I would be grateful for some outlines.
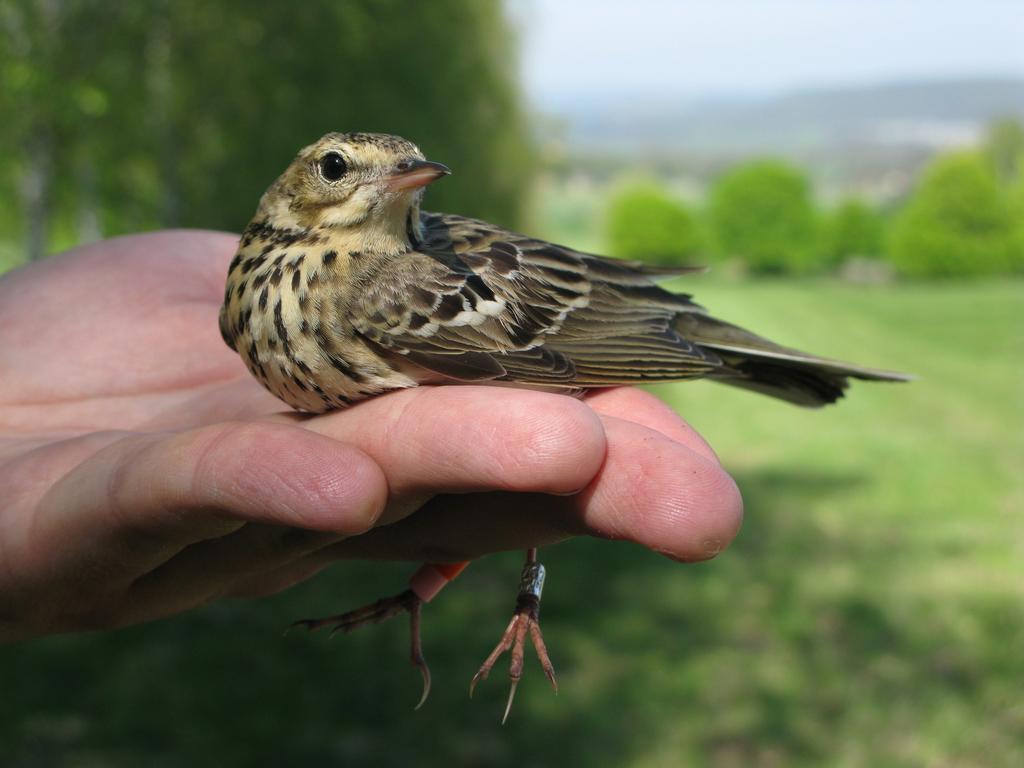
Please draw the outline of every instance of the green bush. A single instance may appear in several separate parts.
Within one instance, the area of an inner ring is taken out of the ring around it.
[[[889,244],[889,256],[898,270],[907,276],[960,276],[1002,273],[1022,264],[1021,245],[1011,206],[1010,193],[1000,187],[990,163],[977,152],[961,152],[940,156],[931,164],[910,201],[894,223]]]
[[[613,255],[657,264],[680,265],[692,262],[701,249],[702,240],[696,219],[684,204],[670,196],[666,190],[654,182],[635,183],[621,190],[612,200],[609,207],[607,225],[609,248]]]
[[[820,266],[822,262],[817,245],[817,222],[808,181],[803,173],[780,161],[764,160],[744,164],[734,169],[717,182],[711,194],[711,219],[718,249],[723,255],[742,258],[754,273],[792,273],[809,272]]]
[[[838,265],[852,257],[878,257],[882,254],[883,232],[883,221],[879,212],[865,201],[855,198],[848,198],[840,203],[827,217],[824,229],[824,254],[830,265]]]

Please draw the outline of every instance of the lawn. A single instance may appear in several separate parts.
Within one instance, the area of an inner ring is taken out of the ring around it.
[[[52,638],[0,650],[0,754],[12,765],[255,765],[259,764],[583,766],[1024,766],[1024,282],[861,287],[825,281],[734,283],[698,276],[679,284],[716,313],[792,345],[871,365],[913,372],[921,379],[905,385],[856,384],[840,406],[809,412],[725,387],[696,383],[655,389],[708,437],[745,492],[746,524],[734,546],[709,563],[681,566],[629,545],[579,540],[546,550],[545,631],[562,688],[555,698],[531,659],[509,725],[498,726],[506,682],[497,673],[468,700],[468,679],[505,624],[517,581],[520,554],[491,557],[471,569],[426,610],[425,647],[435,673],[435,692],[424,710],[413,713],[419,678],[406,662],[406,627],[394,623],[336,639],[280,631],[292,618],[344,608],[403,586],[407,564],[340,564],[309,584],[267,601],[219,603],[182,617],[105,635]]]

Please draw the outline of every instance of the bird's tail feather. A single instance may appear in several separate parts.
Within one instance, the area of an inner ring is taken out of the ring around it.
[[[806,407],[818,407],[834,402],[842,396],[850,378],[878,381],[910,381],[913,377],[904,374],[861,367],[808,354],[779,345],[739,327],[699,312],[685,312],[676,317],[675,329],[684,337],[717,354],[727,366],[721,373],[713,376],[718,381],[764,394]]]

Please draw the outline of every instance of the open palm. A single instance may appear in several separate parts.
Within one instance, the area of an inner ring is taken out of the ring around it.
[[[0,637],[9,639],[77,629],[112,627],[174,613],[225,595],[258,595],[280,590],[341,557],[463,560],[491,551],[536,545],[581,533],[634,540],[677,559],[709,558],[727,544],[738,528],[742,507],[734,485],[702,439],[656,399],[636,390],[609,390],[581,402],[559,395],[482,387],[425,387],[376,398],[344,411],[308,418],[293,414],[259,386],[219,337],[217,318],[228,263],[238,242],[234,236],[206,232],[166,232],[101,242],[32,265],[0,279]]]

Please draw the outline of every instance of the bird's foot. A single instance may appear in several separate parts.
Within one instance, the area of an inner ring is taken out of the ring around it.
[[[524,666],[525,640],[528,633],[545,674],[557,694],[558,689],[553,666],[548,655],[539,623],[539,607],[545,574],[544,567],[528,557],[523,573],[515,612],[500,641],[475,674],[470,685],[470,697],[478,682],[487,678],[497,659],[507,651],[511,650],[509,673],[511,684],[502,722],[507,720]]]
[[[423,600],[410,588],[397,595],[381,599],[369,605],[341,614],[320,618],[299,620],[293,623],[289,629],[302,626],[311,631],[327,626],[331,627],[330,637],[339,632],[348,633],[365,625],[378,623],[404,612],[410,613],[410,656],[412,664],[420,671],[423,679],[423,691],[420,699],[415,708],[419,709],[427,699],[431,688],[431,674],[423,656],[420,632],[421,614]]]

